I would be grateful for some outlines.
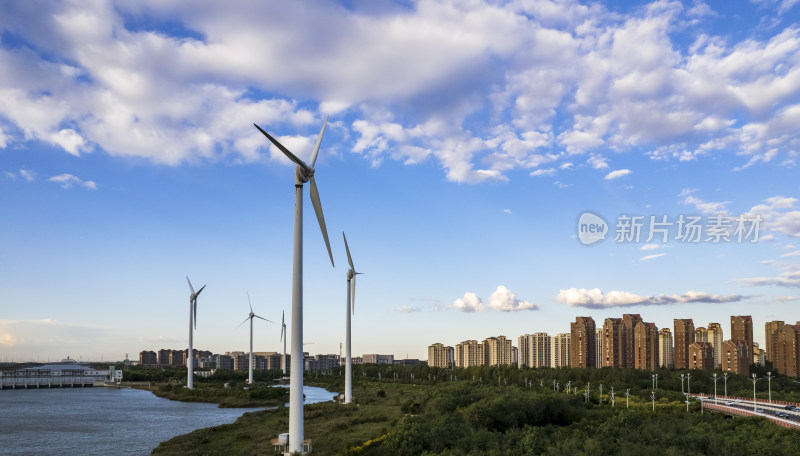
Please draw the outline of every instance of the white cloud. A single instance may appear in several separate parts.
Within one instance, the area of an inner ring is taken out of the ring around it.
[[[531,176],[551,176],[555,175],[557,169],[553,168],[547,168],[545,169],[538,169],[530,173]]]
[[[619,178],[627,175],[631,173],[631,171],[627,169],[622,169],[620,170],[616,170],[609,173],[603,178],[606,180],[610,180]]]
[[[786,296],[775,297],[773,301],[780,302],[788,302],[800,300],[800,298],[793,296],[790,295]]]
[[[54,176],[48,179],[48,181],[53,182],[60,184],[62,188],[66,189],[70,189],[74,185],[78,185],[88,189],[95,190],[97,189],[97,184],[93,181],[85,181],[71,174],[65,173],[60,175]]]
[[[645,250],[645,251],[658,249],[658,248],[662,247],[658,244],[654,244],[650,243],[652,244],[645,244],[639,249],[641,250]]]
[[[800,287],[800,270],[789,269],[774,277],[757,277],[738,279],[739,282],[747,286],[767,286],[790,287]]]
[[[662,253],[658,254],[653,254],[644,256],[640,258],[640,261],[645,261],[654,259],[662,257],[666,255],[665,253]]]
[[[641,296],[636,294],[624,291],[611,291],[605,294],[598,288],[589,290],[585,289],[570,288],[566,290],[560,290],[557,300],[571,307],[580,307],[601,309],[605,308],[638,306],[669,305],[689,303],[721,303],[738,302],[749,298],[749,296],[739,295],[722,296],[718,295],[710,295],[704,292],[688,291],[682,295]]]
[[[726,206],[730,204],[730,201],[718,202],[708,202],[692,195],[698,190],[695,189],[685,188],[678,196],[683,198],[682,204],[687,205],[692,205],[698,210],[705,214],[720,213],[724,213],[726,209]]]
[[[527,310],[537,310],[537,306],[530,302],[519,300],[516,294],[504,286],[501,285],[492,293],[489,299],[489,307],[494,310],[500,312],[518,311]]]
[[[513,211],[511,209],[507,208],[503,210],[503,212],[509,215],[513,215]]]
[[[753,207],[746,213],[741,215],[750,218],[760,216],[763,221],[760,228],[763,231],[770,230],[794,237],[800,237],[800,210],[791,210],[799,199],[791,197],[775,196],[766,199],[764,202]],[[760,240],[765,240],[768,235],[760,238]]]
[[[485,309],[481,300],[476,294],[471,292],[467,292],[463,297],[455,300],[452,305],[449,306],[449,308],[453,308],[463,312],[469,313]]]
[[[397,311],[401,313],[411,313],[420,312],[422,308],[404,305],[398,308]]]

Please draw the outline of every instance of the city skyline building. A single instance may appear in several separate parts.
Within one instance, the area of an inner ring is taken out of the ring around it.
[[[571,341],[571,363],[573,367],[596,367],[595,360],[595,352],[596,330],[595,323],[592,317],[576,317],[575,322],[571,323],[570,327]]]
[[[721,368],[722,350],[722,345],[724,341],[724,333],[721,324],[713,322],[707,325],[708,340],[706,340],[712,344],[714,363],[714,368]]]
[[[694,342],[694,337],[695,333],[694,324],[692,319],[674,319],[674,330],[673,339],[674,343],[673,358],[673,364],[675,369],[687,369],[689,365],[688,350],[689,345]]]
[[[672,334],[670,328],[663,328],[659,330],[658,338],[659,348],[659,367],[667,368],[671,368],[674,366],[673,351],[674,351]]]

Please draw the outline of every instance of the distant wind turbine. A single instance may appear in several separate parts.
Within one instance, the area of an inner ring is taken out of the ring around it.
[[[196,293],[187,275],[187,281],[190,287],[191,292],[190,297],[190,310],[189,333],[189,347],[187,359],[187,365],[188,369],[187,378],[187,387],[192,390],[193,388],[193,330],[196,329],[197,302],[197,298],[206,286],[204,284]]]
[[[352,403],[352,371],[351,348],[351,313],[354,313],[354,309],[356,282],[356,276],[361,273],[355,271],[355,269],[344,232],[343,236],[347,254],[348,261],[350,268],[347,272],[347,297],[346,320],[346,349],[345,353],[346,357],[345,370],[345,404]]]
[[[282,312],[282,320],[281,327],[282,325],[281,333],[281,337],[278,341],[283,340],[283,356],[281,362],[282,371],[284,376],[286,375],[286,325],[285,323],[284,312]]]
[[[247,295],[248,297],[248,302],[250,305],[250,311],[249,315],[237,328],[244,324],[249,318],[250,322],[250,341],[249,364],[249,379],[248,384],[254,384],[253,375],[253,318],[258,318],[268,322],[273,323],[272,321],[257,315],[253,311],[248,291]]]
[[[326,118],[318,137],[311,156],[310,164],[306,164],[255,123],[256,128],[263,134],[280,150],[297,165],[295,171],[295,203],[294,226],[293,267],[292,300],[292,353],[290,375],[289,447],[289,453],[303,453],[304,428],[303,413],[303,294],[302,236],[303,230],[303,184],[310,181],[310,196],[332,265],[334,264],[321,204],[314,176],[315,172],[314,165],[317,158],[321,142],[327,122]]]

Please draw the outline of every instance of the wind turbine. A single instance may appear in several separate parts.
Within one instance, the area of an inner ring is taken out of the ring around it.
[[[252,305],[248,291],[247,295],[250,306],[250,311],[249,315],[237,328],[243,324],[249,319],[250,321],[250,341],[249,364],[249,379],[248,384],[254,384],[253,375],[253,318],[258,318],[268,322],[275,323],[271,321],[253,313]]]
[[[355,270],[344,231],[343,236],[347,254],[348,261],[350,268],[347,272],[347,297],[346,320],[346,352],[345,375],[345,404],[352,403],[352,373],[351,350],[351,313],[354,313],[354,307],[356,283],[356,275],[361,274]]]
[[[193,389],[193,329],[196,329],[197,298],[206,286],[204,284],[196,293],[187,275],[187,281],[191,290],[190,299],[189,339],[189,347],[187,359],[187,366],[188,370],[187,379],[187,388]]]
[[[328,119],[326,118],[318,137],[311,156],[310,164],[306,164],[255,123],[254,125],[273,144],[297,165],[295,171],[295,203],[294,226],[293,267],[292,300],[292,353],[290,375],[289,448],[290,453],[303,453],[304,428],[303,415],[303,275],[302,253],[303,249],[303,184],[310,181],[310,196],[325,243],[333,267],[334,263],[319,196],[314,177],[315,172],[314,165],[317,158],[321,142]]]
[[[286,327],[284,315],[284,312],[282,312],[282,321],[281,325],[282,327],[281,332],[281,336],[279,340],[283,340],[283,356],[281,362],[282,371],[284,376],[286,375]]]

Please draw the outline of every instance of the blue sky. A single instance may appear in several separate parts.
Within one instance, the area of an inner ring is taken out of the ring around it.
[[[195,347],[220,352],[246,349],[247,291],[257,313],[277,322],[284,309],[290,318],[293,166],[253,127],[255,122],[307,159],[323,120],[329,116],[316,174],[337,267],[332,268],[306,196],[305,251],[305,340],[311,353],[337,353],[344,338],[346,258],[340,232],[345,231],[360,275],[353,327],[353,353],[387,353],[425,359],[428,344],[537,332],[566,333],[575,316],[615,317],[634,312],[664,328],[675,318],[693,318],[697,327],[719,321],[727,331],[730,315],[752,314],[757,342],[767,320],[796,321],[800,275],[800,210],[797,162],[800,157],[800,11],[797,0],[736,2],[613,2],[541,1],[489,2],[473,1],[230,2],[141,1],[137,2],[4,2],[0,13],[0,359],[114,359],[146,349],[185,348],[189,276],[196,286],[208,285],[199,300]],[[758,242],[680,242],[672,231],[667,243],[614,242],[618,216],[709,217],[761,217]],[[605,240],[586,247],[577,237],[577,219],[586,210],[602,216],[612,233]],[[279,326],[256,322],[256,351],[278,351]]]

